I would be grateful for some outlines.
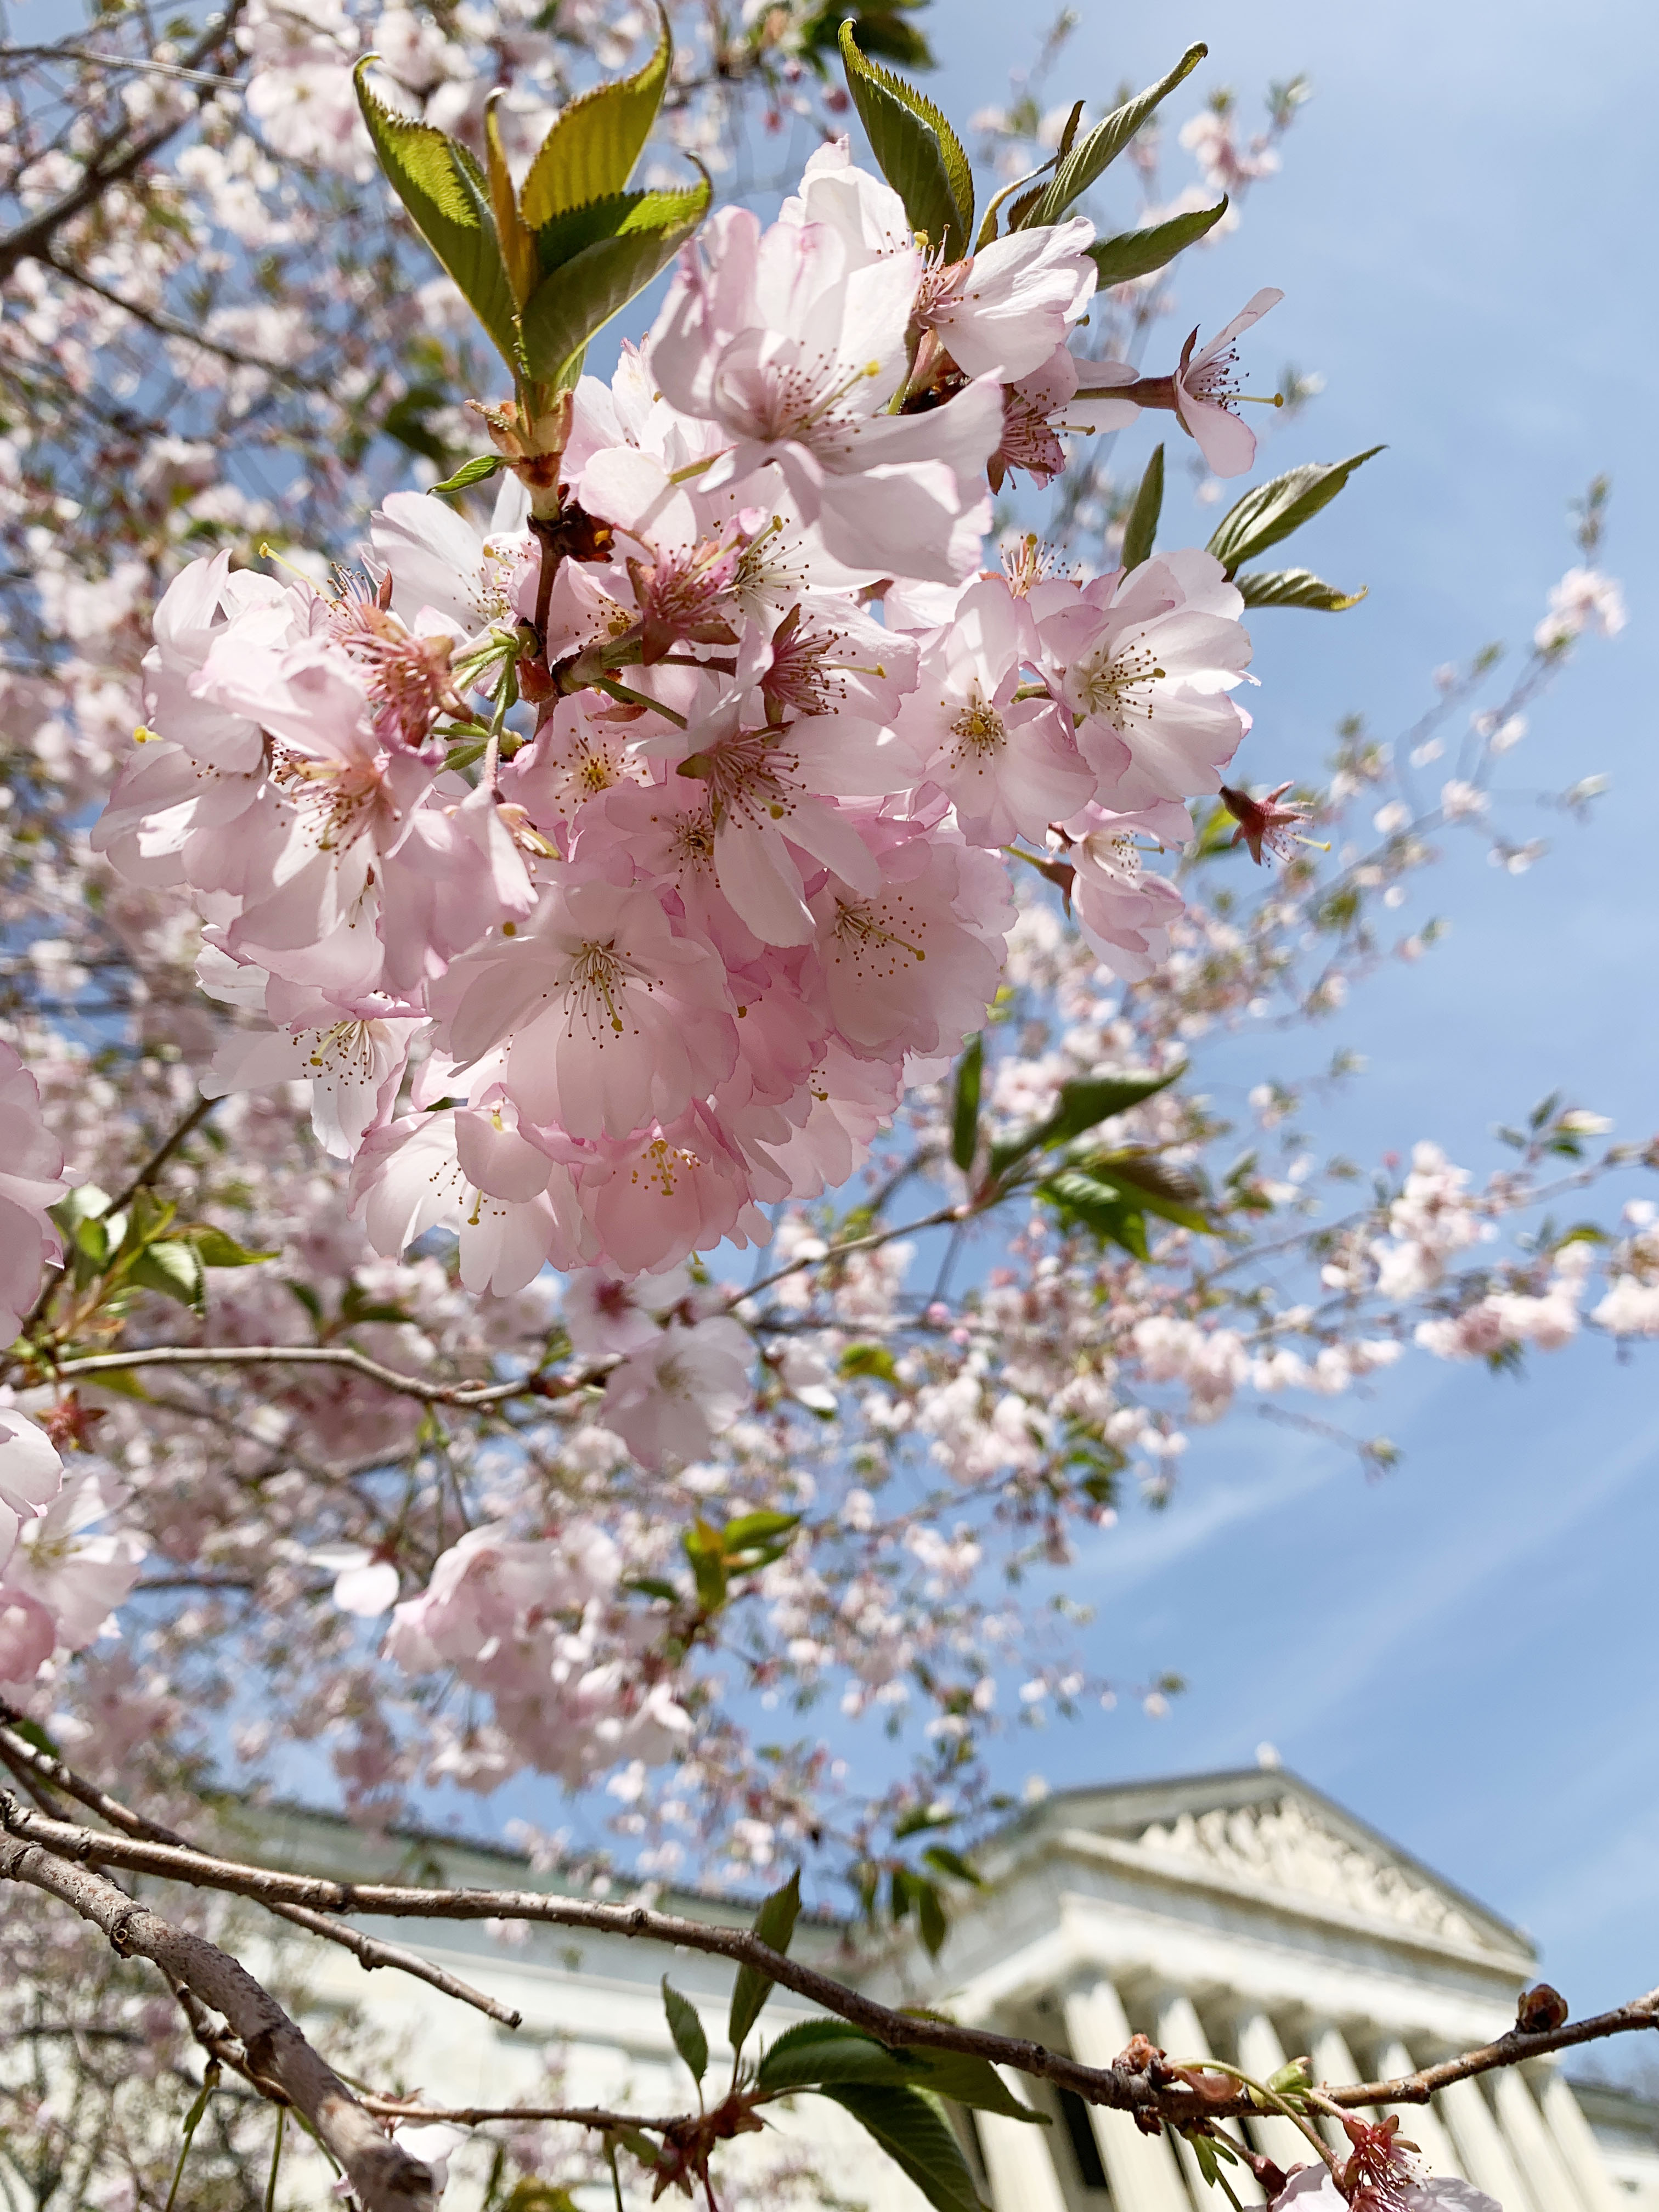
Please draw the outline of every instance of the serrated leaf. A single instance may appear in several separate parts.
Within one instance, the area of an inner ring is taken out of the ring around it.
[[[707,178],[684,191],[622,195],[603,204],[614,229],[599,235],[555,266],[532,295],[521,317],[525,356],[532,375],[545,383],[557,380],[596,332],[661,272],[700,224],[708,207],[712,189]],[[562,240],[579,234],[573,218],[559,217],[551,251],[562,251]]]
[[[653,125],[668,82],[672,51],[667,16],[659,7],[659,40],[649,60],[633,76],[604,83],[580,95],[563,109],[533,160],[519,196],[523,220],[533,232],[565,210],[624,190]]]
[[[665,1974],[660,1983],[665,2014],[676,2049],[696,2080],[700,2085],[708,2069],[708,2049],[707,2037],[696,2009],[684,1995],[672,1987]]]
[[[278,1255],[273,1251],[255,1251],[244,1247],[222,1230],[209,1224],[195,1224],[180,1232],[183,1237],[193,1246],[204,1267],[240,1267],[265,1261]]]
[[[429,495],[450,496],[491,477],[506,465],[504,457],[499,454],[476,456],[467,461],[449,477],[428,488]]]
[[[1206,548],[1221,562],[1231,578],[1243,563],[1292,533],[1338,495],[1353,471],[1384,448],[1379,445],[1336,464],[1304,465],[1246,492],[1219,523]]]
[[[1225,195],[1216,207],[1187,212],[1161,223],[1097,241],[1088,251],[1097,267],[1098,285],[1103,290],[1163,268],[1181,252],[1206,234],[1225,214],[1229,203]]]
[[[1030,2124],[1050,2124],[1048,2116],[1023,2103],[1011,2092],[989,2061],[967,2054],[928,2049],[909,2051],[908,2054],[921,2063],[922,2073],[921,2083],[933,2094],[959,2104]],[[923,2012],[922,2017],[942,2017]]]
[[[483,178],[468,149],[431,126],[398,113],[380,102],[368,88],[365,74],[374,57],[364,57],[353,70],[359,103],[380,166],[423,238],[472,307],[507,366],[517,373],[519,356],[514,298]]]
[[[919,2079],[924,2070],[912,2053],[890,2049],[873,2037],[838,2020],[810,2020],[787,2029],[766,2051],[757,2073],[758,2086],[770,2091],[812,2088],[830,2085],[902,2086]]]
[[[1121,557],[1125,570],[1137,568],[1152,556],[1160,518],[1164,482],[1164,448],[1161,442],[1151,455],[1125,524]]]
[[[1191,1229],[1213,1234],[1213,1225],[1203,1208],[1204,1188],[1194,1175],[1150,1153],[1127,1150],[1092,1155],[1074,1164],[1079,1171],[1117,1188],[1135,1202],[1168,1219]]]
[[[800,1908],[799,1872],[797,1868],[787,1883],[771,1893],[761,1904],[752,1924],[752,1932],[775,1952],[787,1955]],[[734,1980],[728,2021],[728,2037],[734,2052],[740,2050],[775,1985],[772,1980],[754,1966],[740,1965]]]
[[[1054,1206],[1065,1223],[1083,1227],[1104,1242],[1114,1242],[1143,1261],[1149,1258],[1144,1212],[1139,1204],[1125,1198],[1115,1187],[1077,1170],[1066,1170],[1042,1181],[1036,1188],[1037,1196]]]
[[[1058,222],[1075,200],[1086,191],[1124,149],[1166,96],[1189,76],[1209,50],[1200,42],[1191,46],[1165,76],[1109,115],[1070,150],[1030,215],[1012,228],[1037,227]]]
[[[860,52],[850,19],[841,25],[840,43],[849,91],[883,175],[902,200],[909,223],[948,264],[969,253],[973,234],[974,195],[970,166],[955,131],[939,107],[905,81]]]
[[[205,1287],[202,1261],[193,1245],[179,1240],[159,1240],[146,1246],[130,1264],[126,1271],[127,1280],[133,1285],[155,1291],[199,1312],[204,1304]]]
[[[848,1378],[870,1376],[890,1382],[896,1382],[896,1364],[890,1350],[885,1346],[876,1343],[860,1343],[848,1346],[842,1354],[838,1365],[839,1374]]]
[[[966,1174],[971,1168],[978,1146],[979,1113],[983,1072],[983,1033],[975,1033],[968,1042],[957,1071],[952,1108],[951,1158],[957,1168]]]
[[[1305,568],[1280,571],[1248,571],[1235,575],[1233,580],[1248,606],[1300,608],[1322,611],[1343,611],[1357,605],[1367,596],[1367,586],[1351,594],[1327,583]]]
[[[858,2121],[939,2212],[984,2212],[961,2149],[948,2122],[928,2098],[912,2087],[848,2086],[823,2092]]]
[[[1170,1086],[1185,1072],[1184,1064],[1162,1076],[1149,1073],[1075,1079],[1062,1085],[1055,1109],[1048,1119],[1019,1138],[993,1147],[991,1159],[992,1175],[1000,1178],[1034,1151],[1071,1142],[1104,1120],[1126,1110]]]

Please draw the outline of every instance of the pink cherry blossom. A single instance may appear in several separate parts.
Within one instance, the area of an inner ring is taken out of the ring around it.
[[[63,1176],[64,1154],[42,1124],[39,1086],[10,1045],[0,1040],[0,1340],[8,1344],[16,1336],[35,1300],[45,1266],[61,1256],[61,1241],[46,1210],[63,1197],[68,1187]]]
[[[968,377],[991,375],[1011,386],[1040,368],[1065,342],[1067,328],[1085,316],[1097,282],[1096,267],[1087,251],[1094,238],[1094,226],[1085,218],[1074,217],[1058,225],[1034,227],[988,242],[966,261],[944,271],[935,287],[924,286],[920,320],[939,335],[954,361]]]
[[[1256,435],[1237,413],[1237,386],[1232,380],[1237,365],[1236,339],[1282,300],[1283,292],[1263,287],[1210,343],[1194,355],[1196,328],[1186,341],[1174,381],[1175,412],[1182,427],[1197,442],[1213,474],[1224,478],[1244,474],[1255,463]]]

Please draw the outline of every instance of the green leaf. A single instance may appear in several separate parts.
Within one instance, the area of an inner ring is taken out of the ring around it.
[[[971,1169],[978,1146],[978,1121],[983,1071],[983,1033],[975,1033],[968,1042],[957,1071],[952,1113],[951,1157],[955,1164],[965,1174]]]
[[[1214,1234],[1213,1224],[1203,1207],[1204,1190],[1197,1178],[1185,1168],[1171,1164],[1154,1154],[1137,1150],[1124,1150],[1092,1155],[1074,1164],[1081,1172],[1118,1188],[1138,1204],[1184,1227]]]
[[[982,1879],[966,1859],[948,1846],[936,1844],[924,1848],[922,1858],[939,1872],[976,1887],[983,1886]]]
[[[177,1240],[162,1240],[148,1244],[127,1267],[127,1279],[134,1285],[156,1291],[199,1312],[204,1307],[205,1287],[202,1260],[193,1244]]]
[[[1011,2092],[989,2062],[977,2057],[944,2051],[907,2049],[907,2055],[921,2063],[923,2071],[921,2083],[933,2094],[957,2103],[1030,2124],[1050,2124],[1048,2117],[1024,2104]],[[914,2008],[922,2018],[945,2019],[944,2015]]]
[[[1222,562],[1230,578],[1243,563],[1292,533],[1337,496],[1354,471],[1384,448],[1379,445],[1334,465],[1305,465],[1246,492],[1223,520],[1210,539],[1207,550]]]
[[[729,1573],[750,1572],[781,1557],[802,1516],[773,1511],[758,1511],[734,1518],[721,1531],[724,1558]]]
[[[1151,455],[1127,519],[1121,555],[1122,567],[1127,570],[1137,568],[1152,556],[1161,513],[1164,477],[1164,448],[1161,442]]]
[[[1098,285],[1103,290],[1162,268],[1180,252],[1206,234],[1225,214],[1229,203],[1225,195],[1216,207],[1188,212],[1156,225],[1102,240],[1088,249],[1097,265]]]
[[[483,177],[468,149],[432,127],[388,109],[368,90],[365,73],[374,57],[367,56],[357,64],[354,72],[359,103],[380,165],[425,240],[472,307],[505,362],[516,373],[520,358],[513,296]]]
[[[870,2134],[939,2212],[984,2212],[961,2149],[948,2122],[927,2097],[908,2087],[868,2087],[848,2085],[823,2092],[852,2115]]]
[[[769,2048],[758,2066],[757,2086],[774,2092],[848,2084],[899,2086],[918,2079],[923,2069],[911,2052],[890,2050],[872,2036],[839,2020],[808,2020],[787,2029]]]
[[[37,1751],[54,1759],[61,1758],[61,1753],[54,1740],[39,1723],[27,1717],[18,1717],[7,1723],[12,1733],[20,1737]]]
[[[263,1262],[278,1255],[273,1251],[257,1251],[246,1249],[224,1231],[210,1224],[192,1224],[180,1233],[194,1248],[204,1267],[239,1267]]]
[[[1018,1138],[992,1148],[991,1164],[993,1176],[1000,1178],[1036,1149],[1048,1149],[1072,1141],[1103,1121],[1126,1110],[1168,1087],[1185,1072],[1184,1064],[1164,1075],[1140,1074],[1074,1079],[1062,1085],[1055,1109],[1048,1120]]]
[[[839,38],[849,90],[881,172],[902,200],[910,225],[951,263],[969,253],[973,234],[974,196],[970,164],[951,125],[935,105],[902,79],[860,52],[851,20],[842,22]]]
[[[603,226],[597,235],[552,267],[525,307],[521,319],[525,358],[532,376],[547,383],[558,380],[598,330],[654,279],[699,226],[708,207],[712,187],[705,177],[696,186],[681,191],[618,195],[597,204],[592,221]],[[580,210],[556,218],[546,245],[537,234],[544,265],[583,231],[574,216]]]
[[[668,80],[672,49],[666,15],[659,8],[659,40],[648,62],[635,75],[599,85],[574,100],[562,110],[532,163],[519,197],[523,220],[536,231],[561,212],[623,191],[653,125]]]
[[[892,1352],[887,1346],[878,1343],[858,1343],[845,1347],[838,1364],[838,1370],[843,1377],[874,1376],[889,1382],[897,1382],[896,1364]]]
[[[675,2047],[697,2083],[701,2084],[708,2069],[708,2045],[697,2010],[684,1995],[672,1987],[665,1974],[660,1982],[665,2009]]]
[[[850,16],[861,51],[911,68],[929,69],[936,66],[935,58],[923,33],[903,20],[903,13],[928,4],[928,0],[876,0],[876,4],[849,7],[845,0],[822,0],[793,33],[803,56],[821,70],[820,56],[832,52],[836,45],[840,23]]]
[[[763,1899],[752,1924],[752,1932],[775,1952],[787,1954],[800,1908],[799,1872],[797,1868],[787,1883]],[[735,1976],[729,2014],[728,2035],[734,2053],[741,2048],[775,1985],[771,1979],[752,1966],[742,1965]]]
[[[936,1958],[945,1944],[948,1933],[948,1920],[942,1897],[936,1885],[924,1879],[913,1876],[921,1938],[931,1959]]]
[[[95,1184],[88,1183],[76,1188],[47,1209],[51,1218],[65,1237],[72,1237],[82,1220],[101,1218],[107,1212],[111,1201],[109,1195]]]
[[[1367,586],[1350,594],[1322,580],[1308,570],[1301,568],[1280,571],[1248,571],[1232,578],[1247,606],[1302,608],[1323,611],[1341,611],[1356,605],[1367,596]]]
[[[1123,149],[1165,97],[1188,76],[1207,53],[1207,46],[1201,43],[1192,46],[1165,76],[1107,117],[1070,151],[1037,203],[1020,219],[1019,228],[1058,223],[1072,204],[1086,191]]]
[[[673,1603],[678,1603],[681,1593],[676,1585],[665,1579],[646,1576],[625,1577],[623,1587],[641,1595]]]
[[[1115,1187],[1072,1170],[1047,1179],[1036,1185],[1036,1195],[1053,1206],[1067,1224],[1084,1227],[1103,1242],[1114,1242],[1144,1262],[1149,1257],[1143,1212],[1139,1205],[1124,1198]]]
[[[506,465],[504,456],[498,454],[480,455],[468,460],[450,477],[428,488],[430,495],[451,496],[492,477]]]
[[[682,1535],[681,1545],[692,1567],[699,1607],[708,1614],[716,1612],[726,1603],[726,1579],[723,1533],[699,1516]]]

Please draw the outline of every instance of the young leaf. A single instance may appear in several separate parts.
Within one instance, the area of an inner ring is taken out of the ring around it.
[[[939,2212],[985,2212],[953,2130],[936,2106],[914,2087],[847,2086],[823,2091],[859,2121]]]
[[[1139,1206],[1190,1229],[1213,1234],[1213,1225],[1203,1209],[1204,1189],[1195,1176],[1183,1168],[1172,1165],[1156,1155],[1139,1151],[1124,1150],[1092,1155],[1074,1164],[1082,1173],[1114,1186]]]
[[[707,2037],[696,2009],[684,1996],[672,1986],[665,1974],[661,1985],[665,2009],[675,2047],[696,2081],[701,2084],[708,2069],[708,2051]]]
[[[752,1924],[752,1932],[775,1951],[783,1955],[787,1953],[800,1907],[799,1874],[796,1869],[787,1883],[763,1899]],[[775,1985],[760,1970],[746,1964],[740,1966],[733,1982],[727,2033],[734,2052],[740,2050]]]
[[[277,1256],[275,1252],[249,1250],[220,1229],[208,1224],[194,1224],[180,1233],[194,1248],[204,1267],[238,1267],[256,1264]]]
[[[681,1545],[692,1568],[699,1605],[707,1614],[715,1613],[726,1603],[726,1584],[724,1533],[699,1516],[682,1535]]]
[[[992,1148],[991,1173],[1000,1178],[1034,1151],[1066,1144],[1106,1119],[1121,1113],[1168,1087],[1185,1072],[1183,1065],[1162,1076],[1142,1074],[1075,1079],[1062,1085],[1056,1107],[1048,1120],[1021,1137]]]
[[[365,73],[374,57],[358,62],[354,72],[359,102],[380,163],[420,233],[477,315],[504,361],[516,372],[519,357],[514,296],[490,207],[487,185],[471,154],[434,128],[389,110],[368,90]]]
[[[1164,477],[1164,448],[1161,442],[1151,455],[1125,524],[1121,557],[1125,570],[1137,568],[1152,556],[1161,512]]]
[[[1058,222],[1073,203],[1093,184],[1127,145],[1169,93],[1175,89],[1207,54],[1207,46],[1200,43],[1191,46],[1167,76],[1108,116],[1072,149],[1039,200],[1017,227],[1037,227]]]
[[[1304,568],[1273,572],[1249,570],[1232,578],[1247,606],[1302,608],[1323,611],[1342,611],[1357,605],[1367,596],[1367,586],[1351,594],[1328,584]]]
[[[921,1857],[939,1872],[976,1887],[983,1886],[982,1879],[963,1856],[947,1846],[933,1844],[924,1849]]]
[[[1231,579],[1243,563],[1292,533],[1338,495],[1353,471],[1382,449],[1380,444],[1337,464],[1303,465],[1245,493],[1222,520],[1209,542],[1207,550],[1222,562]]]
[[[948,263],[968,254],[973,234],[974,196],[970,164],[951,125],[933,103],[892,72],[869,60],[859,51],[850,18],[841,25],[840,43],[850,93],[882,173],[902,200],[909,222]]]
[[[948,1936],[948,1920],[942,1896],[936,1884],[921,1877],[913,1876],[920,1933],[924,1946],[931,1958],[937,1958]]]
[[[971,2055],[927,2049],[906,2053],[921,2063],[921,2087],[954,2102],[1019,2121],[1039,2124],[1051,2124],[1048,2116],[1023,2103],[1011,2092],[988,2061]]]
[[[699,226],[708,207],[712,188],[706,177],[696,186],[680,191],[616,196],[602,204],[607,229],[545,275],[522,313],[524,354],[532,376],[544,382],[558,381],[592,336],[661,271]],[[537,246],[546,266],[547,253],[559,252],[562,237],[570,236],[568,216],[553,224],[554,240],[545,248],[539,233]]]
[[[505,465],[504,457],[499,454],[480,455],[468,460],[447,479],[428,487],[428,493],[434,495],[450,496],[491,477]]]
[[[1036,1195],[1053,1206],[1066,1224],[1083,1227],[1102,1241],[1115,1243],[1143,1261],[1149,1258],[1144,1213],[1139,1206],[1125,1198],[1115,1187],[1074,1170],[1046,1179],[1036,1186]]]
[[[842,1354],[837,1370],[843,1377],[852,1378],[870,1376],[890,1382],[897,1381],[896,1364],[890,1349],[878,1343],[856,1343],[847,1347]]]
[[[488,185],[497,234],[515,301],[521,309],[534,289],[539,275],[535,238],[521,216],[500,131],[496,112],[505,88],[498,86],[486,100],[484,125]]]
[[[1102,290],[1163,268],[1181,252],[1206,234],[1225,214],[1229,203],[1225,195],[1216,207],[1187,212],[1161,223],[1097,241],[1087,250],[1097,264],[1098,285]]]
[[[659,40],[648,62],[635,75],[599,85],[564,107],[532,163],[519,198],[523,220],[533,232],[562,211],[624,190],[654,122],[668,79],[672,51],[666,14],[659,7]]]
[[[840,2021],[812,2020],[793,2025],[769,2046],[757,2071],[758,2086],[769,2091],[814,2088],[831,2085],[902,2086],[920,2078],[923,2069],[916,2054],[889,2049],[874,2038]]]
[[[971,1169],[978,1144],[978,1121],[983,1070],[983,1036],[978,1031],[968,1041],[957,1069],[953,1101],[951,1154],[954,1164],[965,1174]]]
[[[134,1285],[156,1291],[199,1312],[203,1308],[205,1287],[202,1260],[194,1246],[183,1241],[157,1241],[146,1246],[127,1268],[127,1279]]]

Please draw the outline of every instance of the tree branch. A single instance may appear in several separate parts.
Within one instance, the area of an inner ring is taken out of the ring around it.
[[[219,1859],[195,1850],[107,1837],[33,1813],[0,1791],[0,1829],[79,1861],[100,1860],[139,1872],[257,1899],[276,1899],[333,1912],[434,1920],[503,1919],[579,1928],[692,1949],[757,1968],[770,1980],[868,2032],[889,2046],[964,2052],[1068,2087],[1091,2103],[1181,2125],[1201,2118],[1223,2118],[1257,2110],[1245,2093],[1227,2102],[1199,2101],[1184,2086],[1154,2087],[1146,2072],[1129,2066],[1090,2067],[1032,2041],[891,2009],[843,1985],[831,1976],[777,1952],[748,1929],[717,1926],[637,1905],[611,1905],[525,1891],[443,1890],[307,1876]],[[1337,2087],[1328,2094],[1346,2108],[1393,2102],[1423,2102],[1449,2082],[1626,2032],[1659,2027],[1659,1990],[1615,2010],[1543,2033],[1512,2032],[1498,2041],[1400,2081]]]
[[[124,131],[95,150],[79,183],[0,240],[0,283],[9,278],[22,261],[41,257],[61,228],[94,204],[112,185],[125,180],[194,118],[201,104],[199,98],[188,110],[118,151]],[[241,0],[234,0],[188,53],[184,66],[191,70],[224,44],[240,10]]]
[[[396,2144],[317,2053],[281,2007],[241,1966],[203,1937],[182,1932],[100,1875],[25,1840],[0,1840],[0,1875],[54,1896],[104,1933],[118,1956],[142,1956],[158,1966],[166,1978],[222,2016],[246,2056],[248,2077],[271,2083],[302,2114],[344,2172],[366,2212],[434,2212],[437,2199],[430,2168]]]
[[[349,1347],[266,1346],[154,1346],[84,1357],[47,1366],[54,1381],[148,1366],[241,1366],[267,1364],[318,1365],[345,1368],[423,1402],[463,1407],[497,1404],[520,1395],[562,1395],[580,1383],[538,1383],[531,1377],[491,1386],[428,1382],[386,1366]]]
[[[400,1946],[386,1943],[305,1905],[258,1899],[275,1916],[352,1952],[366,1972],[387,1967],[404,1972],[514,2030],[520,2026],[523,2015]],[[126,1833],[180,1848],[190,1848],[183,1837],[130,1808],[71,1770],[65,1762],[36,1749],[7,1727],[0,1725],[0,1757],[29,1787],[40,1781],[65,1792]],[[0,1714],[14,1719],[22,1717],[0,1699]]]

